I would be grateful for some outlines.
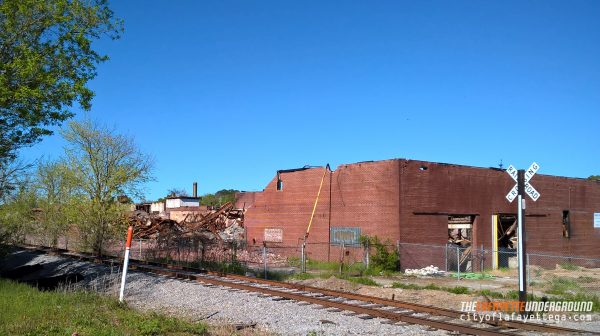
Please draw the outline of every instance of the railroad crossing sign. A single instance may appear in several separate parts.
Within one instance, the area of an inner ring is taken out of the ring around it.
[[[537,201],[541,195],[529,182],[537,172],[540,167],[537,163],[533,162],[530,166],[525,172],[524,181],[525,181],[524,190],[527,195],[534,201]],[[518,183],[516,183],[506,196],[507,201],[511,202],[517,197],[518,193]],[[510,165],[506,170],[507,174],[517,182],[518,180],[518,171],[514,166]]]
[[[514,166],[510,165],[506,171],[508,175],[515,180],[516,184],[506,196],[507,200],[512,203],[515,198],[518,198],[517,210],[518,232],[518,244],[517,251],[518,255],[519,283],[519,298],[520,306],[519,310],[520,314],[524,314],[524,304],[527,300],[526,271],[526,265],[524,261],[526,246],[525,215],[525,205],[524,194],[527,194],[533,201],[537,201],[541,194],[529,183],[540,167],[535,161],[527,170],[517,170]]]

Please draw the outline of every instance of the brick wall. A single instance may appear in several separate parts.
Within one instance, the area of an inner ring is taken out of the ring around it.
[[[492,245],[492,214],[516,214],[516,202],[508,203],[505,196],[515,183],[503,170],[400,159],[342,165],[332,172],[326,172],[308,241],[314,243],[329,242],[329,227],[360,227],[363,235],[378,236],[383,240],[443,245],[447,242],[447,223],[449,214],[476,216],[473,233],[473,245],[478,248],[482,245],[488,250]],[[526,222],[528,251],[534,251],[595,257],[600,258],[600,229],[593,229],[593,212],[600,212],[600,183],[586,180],[551,176],[537,174],[531,182],[542,195],[536,203],[527,199],[527,215]],[[307,228],[313,206],[325,168],[313,168],[280,174],[284,190],[276,191],[277,177],[273,178],[263,191],[243,196],[250,204],[245,216],[248,243],[261,245],[265,228],[283,228],[283,242],[278,245],[298,245]],[[569,210],[571,218],[571,239],[562,237],[562,210]],[[324,243],[323,248],[313,253],[316,258],[323,259],[331,253]]]

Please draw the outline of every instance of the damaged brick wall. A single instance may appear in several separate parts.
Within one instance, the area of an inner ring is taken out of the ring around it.
[[[363,235],[378,236],[384,240],[442,245],[447,243],[448,215],[475,215],[472,242],[474,247],[492,248],[492,214],[516,214],[516,202],[508,203],[505,196],[515,183],[503,170],[400,159],[342,165],[325,176],[323,187],[309,237],[309,243],[327,243],[329,239],[329,227],[360,227]],[[593,229],[593,212],[600,212],[600,183],[586,180],[551,176],[537,174],[531,182],[542,195],[536,203],[527,199],[527,214],[528,250],[558,254],[600,257],[600,229]],[[254,200],[245,215],[248,245],[262,245],[265,228],[281,228],[283,235],[280,245],[298,245],[307,227],[324,168],[314,168],[280,174],[283,190],[277,191],[277,175],[272,179],[264,191],[240,196]],[[565,210],[569,211],[571,224],[571,238],[564,238],[562,232],[562,217]],[[329,251],[318,251],[313,254],[322,260]]]

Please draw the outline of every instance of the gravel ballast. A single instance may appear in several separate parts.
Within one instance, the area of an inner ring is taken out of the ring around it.
[[[207,287],[195,282],[177,280],[159,276],[140,273],[132,273],[126,289],[127,301],[132,305],[143,309],[158,310],[170,313],[180,314],[199,319],[207,317],[211,320],[222,322],[250,324],[256,323],[265,330],[284,335],[305,335],[313,333],[320,335],[421,335],[425,333],[431,334],[446,335],[445,331],[431,330],[426,327],[413,325],[393,325],[381,323],[387,321],[376,318],[364,320],[357,316],[343,315],[350,312],[331,312],[318,305],[301,305],[291,300],[273,301],[271,297],[263,297],[259,294],[241,291],[230,291],[225,288]]]
[[[420,335],[424,334],[447,335],[446,331],[431,329],[425,326],[406,324],[387,324],[380,318],[362,319],[358,316],[346,316],[347,312],[331,312],[318,305],[300,303],[290,300],[274,301],[273,298],[250,292],[233,290],[223,287],[209,287],[194,281],[186,281],[153,274],[129,271],[125,293],[126,302],[132,307],[145,311],[157,311],[211,324],[255,324],[263,330],[283,335]],[[23,265],[42,265],[44,269],[28,275],[25,279],[29,278],[54,276],[75,271],[85,276],[76,286],[117,295],[119,275],[117,265],[113,267],[74,260],[62,257],[36,254],[28,251],[13,252],[0,266],[0,273]]]

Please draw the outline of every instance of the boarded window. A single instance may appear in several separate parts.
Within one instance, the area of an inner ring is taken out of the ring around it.
[[[331,227],[330,231],[330,235],[331,239],[330,240],[332,244],[340,244],[351,245],[360,243],[360,238],[361,232],[360,227]]]

